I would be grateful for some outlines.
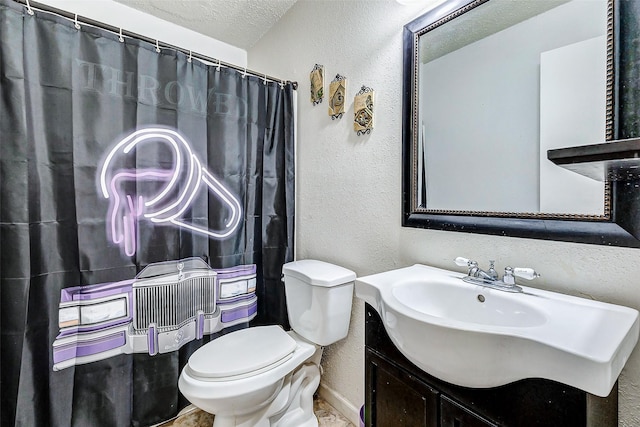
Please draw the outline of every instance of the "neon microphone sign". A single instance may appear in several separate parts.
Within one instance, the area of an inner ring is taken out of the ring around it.
[[[146,219],[155,224],[172,225],[183,228],[218,239],[223,239],[231,235],[238,227],[241,221],[242,209],[239,201],[219,180],[204,167],[191,148],[187,140],[174,130],[155,127],[135,131],[118,142],[107,155],[100,169],[99,182],[102,196],[109,201],[107,233],[113,242],[121,247],[127,256],[133,256],[137,250],[137,232],[139,219]],[[213,230],[184,220],[183,215],[191,207],[200,188],[205,188],[221,202],[227,215],[221,228]],[[160,163],[167,164],[168,168],[124,168],[124,164],[135,162],[136,149],[143,147],[160,147],[168,148],[172,155],[172,161],[167,161],[164,157]],[[151,196],[139,195],[137,191],[127,191],[127,183],[135,183],[135,188],[144,183],[152,183],[155,190]]]

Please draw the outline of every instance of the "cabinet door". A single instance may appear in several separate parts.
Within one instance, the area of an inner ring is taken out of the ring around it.
[[[367,427],[438,427],[438,392],[412,375],[367,349],[366,354],[366,387],[365,418]]]
[[[441,396],[440,404],[441,406],[441,427],[497,427],[500,425],[487,420],[455,402],[445,396]]]

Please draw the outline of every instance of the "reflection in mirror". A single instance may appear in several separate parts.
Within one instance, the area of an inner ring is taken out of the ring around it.
[[[472,3],[473,9],[441,25],[432,25],[417,34],[415,69],[416,78],[413,107],[412,162],[413,174],[413,211],[524,217],[542,215],[549,217],[572,215],[594,218],[605,218],[609,216],[608,185],[565,170],[547,160],[547,149],[604,142],[606,134],[607,70],[607,0],[539,0],[533,1],[492,0]]]

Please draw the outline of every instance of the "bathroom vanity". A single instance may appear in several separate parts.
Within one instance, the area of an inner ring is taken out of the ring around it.
[[[476,427],[503,426],[526,427],[531,426],[596,427],[617,426],[618,389],[616,383],[608,397],[603,398],[554,381],[542,379],[527,379],[494,388],[470,388],[457,386],[429,375],[405,358],[391,341],[376,310],[366,303],[365,318],[365,426],[370,427]],[[482,371],[482,366],[478,365],[477,370]]]

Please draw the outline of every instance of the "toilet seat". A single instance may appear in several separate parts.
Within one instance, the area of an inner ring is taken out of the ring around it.
[[[245,378],[270,370],[290,360],[297,346],[296,341],[279,326],[273,325],[246,328],[227,334],[212,341],[197,350],[189,359],[186,369],[190,375],[203,381],[226,381]]]

